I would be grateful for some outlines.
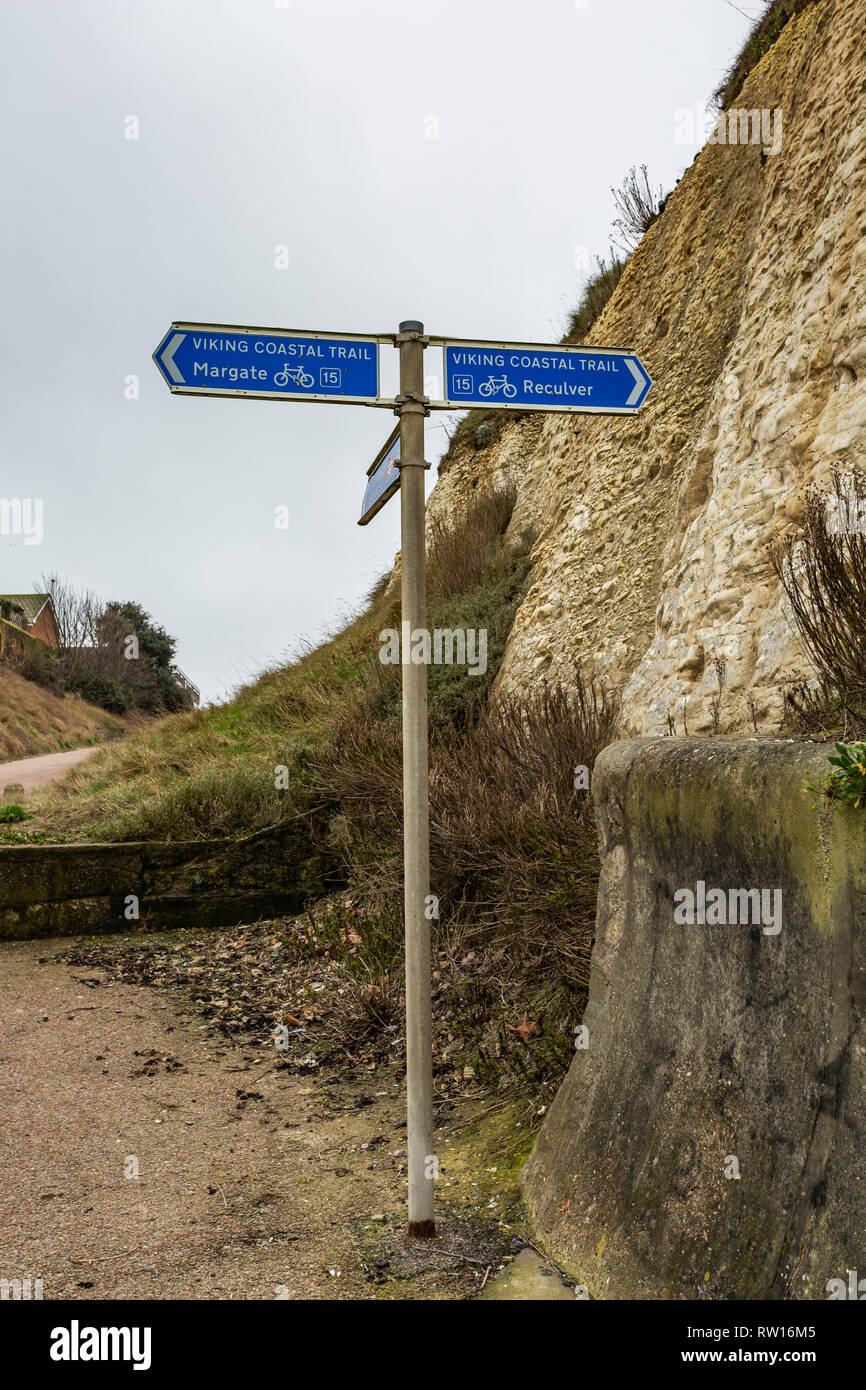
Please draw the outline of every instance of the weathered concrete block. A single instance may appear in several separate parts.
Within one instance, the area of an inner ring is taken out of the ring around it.
[[[306,817],[300,817],[238,841],[2,846],[0,850],[0,940],[140,929],[157,930],[179,927],[232,926],[269,917],[300,912],[309,898],[325,892],[335,882],[333,857],[319,848],[314,825]],[[139,899],[139,919],[130,921],[124,914],[129,896]]]
[[[613,745],[598,758],[592,782],[603,861],[584,1050],[578,1050],[525,1169],[524,1184],[532,1218],[543,1244],[598,1298],[827,1298],[827,1282],[866,1268],[866,1027],[866,811],[816,811],[802,781],[819,782],[832,746],[765,740],[638,739]],[[687,888],[695,895],[695,921],[685,921]],[[760,909],[743,891],[770,890]],[[699,918],[700,883],[713,907]],[[772,921],[774,904],[781,906],[779,930]]]
[[[142,878],[142,846],[138,844],[121,845],[77,845],[12,846],[0,848],[0,906],[54,902],[80,897],[104,895],[116,889],[117,885],[136,885]],[[127,892],[134,892],[134,887],[126,887]]]
[[[33,903],[16,907],[0,907],[0,939],[26,939],[116,931],[129,928],[130,924],[124,920],[119,904],[106,897],[85,897],[59,902]]]

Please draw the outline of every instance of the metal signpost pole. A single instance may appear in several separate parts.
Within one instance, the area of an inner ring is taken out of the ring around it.
[[[397,339],[400,355],[400,393],[398,404],[401,426],[400,488],[401,502],[403,763],[404,894],[406,973],[406,1026],[408,1126],[408,1234],[416,1238],[435,1237],[432,1072],[431,922],[427,914],[429,890],[429,852],[427,670],[423,660],[412,662],[412,635],[426,624],[424,422],[427,410],[424,394],[424,350],[423,323],[403,321]]]
[[[174,322],[153,355],[168,388],[175,394],[253,399],[358,404],[394,409],[400,418],[399,457],[395,430],[370,467],[360,523],[365,526],[395,492],[393,466],[400,469],[402,548],[402,604],[403,792],[409,1190],[408,1235],[418,1238],[435,1237],[432,1075],[431,923],[436,899],[429,896],[429,837],[426,643],[420,636],[426,625],[425,547],[424,420],[431,407],[424,394],[424,350],[429,344],[442,348],[445,377],[444,399],[431,402],[434,409],[460,410],[476,406],[506,410],[636,415],[654,383],[632,349],[427,338],[421,322],[404,320],[396,337]],[[394,343],[400,352],[400,395],[392,400],[380,396],[379,343]],[[417,631],[423,647],[413,662],[413,635]]]

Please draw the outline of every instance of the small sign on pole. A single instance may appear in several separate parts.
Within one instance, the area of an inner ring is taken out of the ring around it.
[[[368,480],[362,505],[362,514],[357,525],[366,525],[384,506],[399,488],[400,484],[401,429],[399,424],[379,452],[368,470]]]

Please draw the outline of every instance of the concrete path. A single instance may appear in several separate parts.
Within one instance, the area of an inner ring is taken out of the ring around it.
[[[374,1259],[363,1259],[357,1241],[358,1220],[378,1233],[405,1229],[405,1138],[403,1085],[397,1068],[326,1078],[275,1069],[273,1050],[228,1041],[161,991],[116,982],[104,973],[58,960],[69,941],[0,944],[0,1280],[41,1280],[43,1299],[269,1299],[468,1298],[479,1291],[486,1260],[457,1261],[463,1268],[425,1270],[427,1243],[412,1242],[423,1268],[399,1285],[388,1277],[398,1258],[382,1259],[384,1286],[369,1282]],[[476,1194],[477,1159],[467,1152],[460,1197]],[[450,1174],[459,1175],[459,1139],[448,1152]]]
[[[12,784],[21,784],[26,792],[50,783],[60,778],[71,768],[88,757],[96,751],[96,746],[92,746],[28,758],[10,762],[0,763],[0,796],[6,786]]]
[[[59,943],[35,942],[0,946],[0,1258],[0,1278],[42,1278],[44,1299],[239,1298],[312,1297],[370,1297],[344,1218],[364,1212],[365,1155],[335,1156],[336,1136],[308,1123],[311,1087],[300,1078],[258,1074],[274,1063],[234,1046],[178,1012],[151,990],[96,980],[94,972],[51,962]],[[343,1184],[344,1202],[338,1203],[326,1178],[327,1204],[316,1190],[317,1172],[340,1167],[356,1181]]]

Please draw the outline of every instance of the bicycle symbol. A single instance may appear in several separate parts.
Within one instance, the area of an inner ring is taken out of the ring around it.
[[[479,387],[479,394],[483,397],[487,398],[497,394],[501,390],[506,398],[513,398],[517,393],[517,388],[509,382],[506,376],[500,378],[496,378],[491,375],[488,381],[483,383]]]
[[[314,377],[306,372],[302,366],[290,367],[286,364],[281,372],[274,375],[274,384],[278,386],[285,386],[292,382],[296,385],[307,388],[314,385]]]

